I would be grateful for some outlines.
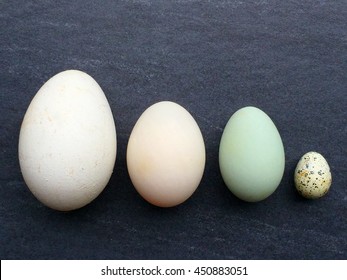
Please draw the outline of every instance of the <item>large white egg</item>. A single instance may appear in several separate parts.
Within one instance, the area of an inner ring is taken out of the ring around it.
[[[177,205],[188,199],[196,189],[201,181],[205,165],[205,148],[203,138],[200,130],[194,119],[186,109],[175,103],[167,101],[163,101],[155,104],[148,108],[141,116],[138,120],[133,129],[130,136],[127,149],[127,164],[130,177],[136,189],[145,200],[157,206],[164,207],[169,207]]]
[[[79,208],[89,203],[97,197],[106,186],[113,171],[116,155],[116,130],[110,106],[102,90],[96,81],[86,73],[75,70],[68,70],[55,75],[44,84],[32,100],[27,110],[21,127],[19,139],[19,160],[22,173],[26,184],[37,199],[47,206],[57,210],[67,211]]]

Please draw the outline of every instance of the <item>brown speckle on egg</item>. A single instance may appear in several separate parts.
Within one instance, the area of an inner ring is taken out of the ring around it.
[[[297,165],[294,175],[294,179],[296,188],[301,195],[306,198],[311,199],[316,199],[321,197],[325,195],[329,190],[331,185],[332,179],[330,169],[328,164],[324,157],[320,154],[316,152],[309,152],[302,156]]]

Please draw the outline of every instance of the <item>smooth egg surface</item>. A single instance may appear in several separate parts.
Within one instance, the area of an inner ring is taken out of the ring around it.
[[[151,106],[140,116],[133,129],[130,136],[127,149],[127,163],[129,175],[134,186],[140,195],[151,204],[162,207],[169,207],[177,205],[185,201],[191,196],[198,186],[202,178],[205,165],[205,147],[203,138],[200,130],[196,122],[189,112],[181,106],[173,102],[167,101],[162,101]]]
[[[86,73],[75,70],[68,70],[55,75],[44,84],[34,97],[29,106],[22,122],[19,139],[19,160],[22,173],[26,184],[37,199],[47,206],[57,210],[66,211],[77,209],[89,203],[98,196],[107,184],[113,171],[116,155],[116,128],[109,104],[102,90],[96,81]]]
[[[254,107],[244,107],[233,114],[229,120],[225,128],[221,139],[219,151],[219,163],[222,176],[227,186],[233,194],[244,201],[253,202],[261,201],[271,195],[277,188],[283,176],[285,164],[285,156],[283,144],[279,132],[270,117],[261,110]]]

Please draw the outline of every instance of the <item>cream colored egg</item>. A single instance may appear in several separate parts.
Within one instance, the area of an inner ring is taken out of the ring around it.
[[[189,112],[179,105],[175,103],[167,101],[163,101],[155,104],[148,108],[141,116],[138,120],[133,129],[130,136],[127,149],[127,163],[129,174],[133,184],[142,197],[149,202],[157,206],[165,207],[169,207],[177,205],[185,201],[191,196],[198,186],[202,177],[205,165],[205,148],[203,138],[200,130],[197,124]]]
[[[55,75],[44,84],[34,97],[27,110],[21,127],[19,141],[19,160],[22,173],[26,184],[37,199],[47,206],[57,210],[66,211],[79,208],[89,203],[99,195],[109,181],[115,163],[116,153],[116,130],[111,110],[103,91],[95,80],[84,72],[73,70],[68,70]]]
[[[323,196],[329,191],[332,181],[332,177],[328,163],[322,155],[316,152],[308,152],[302,156],[297,165],[295,172],[294,179],[296,188],[301,195],[306,198],[311,199],[315,199],[319,198]]]

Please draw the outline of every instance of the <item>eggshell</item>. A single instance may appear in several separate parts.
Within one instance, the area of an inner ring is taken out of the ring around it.
[[[128,144],[127,151],[127,164],[130,177],[132,182],[136,189],[143,198],[154,205],[164,207],[169,207],[177,205],[185,201],[191,196],[198,186],[202,178],[205,164],[205,148],[203,138],[200,130],[197,124],[189,112],[179,105],[175,103],[167,101],[163,101],[155,104],[150,107],[140,116],[131,133]]]
[[[21,127],[19,139],[19,160],[22,173],[26,184],[37,199],[47,206],[57,210],[66,211],[79,208],[89,203],[99,195],[109,181],[115,163],[116,153],[116,131],[112,113],[107,100],[102,90],[95,80],[85,73],[75,70],[68,70],[55,75],[44,84],[34,97],[27,110]]]
[[[250,202],[255,202],[263,200],[272,194],[278,186],[282,178],[285,165],[285,156],[283,144],[279,133],[276,127],[268,115],[259,109],[254,107],[244,107],[232,115],[225,128],[221,139],[219,153],[219,161],[221,173],[225,183],[231,192],[241,199]]]
[[[294,177],[295,184],[296,188],[301,195],[306,198],[311,199],[317,199],[325,195],[329,191],[332,181],[332,177],[329,166],[325,158],[320,154],[316,152],[308,152],[302,156],[297,165],[295,170]]]

